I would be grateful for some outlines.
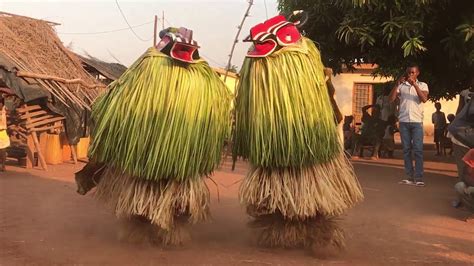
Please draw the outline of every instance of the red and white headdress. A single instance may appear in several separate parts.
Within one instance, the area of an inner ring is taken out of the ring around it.
[[[199,55],[197,49],[200,48],[197,42],[193,38],[193,31],[189,29],[183,27],[179,28],[174,28],[170,27],[161,31],[159,35],[162,40],[157,44],[156,48],[160,51],[167,54],[172,58],[187,63],[191,63],[195,60],[199,59]]]
[[[301,21],[293,22],[288,21],[282,14],[269,19],[251,28],[250,35],[243,40],[248,42],[252,41],[254,43],[253,47],[247,52],[247,57],[265,57],[269,55],[279,48],[291,45],[297,42],[301,39],[301,35],[296,25],[302,25]],[[301,14],[303,11],[295,11],[293,15]]]

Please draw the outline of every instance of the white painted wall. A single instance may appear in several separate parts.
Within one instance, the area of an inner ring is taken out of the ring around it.
[[[343,115],[352,115],[352,91],[355,83],[383,83],[392,80],[387,78],[375,78],[368,74],[347,73],[343,73],[332,77],[332,81],[334,86],[336,90],[335,97],[337,103]]]

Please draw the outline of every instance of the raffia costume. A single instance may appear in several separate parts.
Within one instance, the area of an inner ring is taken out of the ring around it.
[[[225,85],[207,63],[199,57],[197,44],[192,38],[192,31],[182,28],[170,28],[160,33],[161,41],[157,46],[149,49],[116,81],[109,86],[109,91],[94,103],[92,113],[94,124],[92,135],[93,142],[90,151],[90,163],[76,175],[79,193],[85,193],[97,183],[96,197],[111,205],[118,217],[138,220],[155,226],[158,240],[165,244],[181,244],[183,239],[179,225],[207,220],[209,213],[209,192],[204,180],[219,165],[224,139],[229,131],[231,95]]]
[[[343,234],[334,219],[355,204],[363,199],[361,188],[350,163],[344,155],[338,134],[330,99],[327,90],[319,51],[310,39],[301,36],[294,23],[287,21],[284,16],[276,16],[252,28],[247,40],[253,42],[242,67],[236,101],[236,126],[234,138],[234,161],[239,157],[247,158],[251,165],[251,170],[240,186],[240,201],[246,208],[248,214],[254,218],[252,223],[260,232],[258,241],[261,245],[268,246],[294,247],[299,246],[343,246]]]

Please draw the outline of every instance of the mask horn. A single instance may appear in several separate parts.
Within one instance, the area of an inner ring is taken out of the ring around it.
[[[290,16],[289,15],[288,21],[292,22],[297,28],[301,28],[307,22],[309,18],[308,13],[302,10],[294,10]]]
[[[249,35],[241,41],[245,42],[251,42],[252,40],[251,35]]]

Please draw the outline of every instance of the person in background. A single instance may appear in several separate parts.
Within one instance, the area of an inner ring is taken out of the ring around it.
[[[436,147],[436,154],[437,156],[441,155],[441,145],[440,145],[446,126],[446,118],[444,112],[441,112],[441,103],[437,102],[435,104],[436,111],[432,114],[432,122],[434,125],[434,140]]]
[[[351,115],[349,116],[344,116],[343,130],[344,142],[344,150],[349,151],[350,151],[349,154],[352,154],[352,152],[354,144],[354,134],[355,132],[353,124],[352,126],[353,120],[353,116]]]
[[[399,99],[399,122],[400,132],[403,149],[404,165],[406,176],[400,183],[409,185],[424,186],[423,175],[423,105],[428,99],[429,90],[427,84],[418,80],[420,72],[419,67],[415,65],[412,65],[406,69],[405,75],[398,79],[390,94],[390,101],[394,103],[397,98]],[[412,152],[414,153],[415,161],[415,167],[413,167]]]
[[[474,84],[471,84],[471,87],[460,92],[460,95],[458,107],[456,113],[456,115],[463,109],[464,105],[465,105],[471,100],[474,95]],[[474,83],[474,76],[471,81],[471,83]]]
[[[466,217],[466,221],[470,222],[474,221],[474,149],[471,148],[464,156],[462,159],[464,166],[463,164],[464,169],[463,173],[464,175],[460,181],[460,182],[456,183],[455,188],[458,198],[455,207],[459,207],[464,206],[470,214]]]
[[[453,114],[448,114],[447,119],[449,123],[446,125],[446,127],[445,131],[447,132],[447,128],[449,125],[449,124],[453,122],[455,118],[455,115]]]
[[[396,109],[396,104],[392,102],[390,102],[390,98],[389,95],[391,90],[390,85],[387,85],[384,89],[383,93],[379,96],[377,97],[376,102],[375,104],[379,105],[381,110],[380,119],[387,122],[390,116],[395,115]]]
[[[393,158],[394,151],[395,149],[395,145],[394,134],[399,131],[396,125],[397,120],[395,116],[396,115],[390,115],[388,119],[387,124],[385,128],[383,140],[382,145],[382,150],[385,156],[389,158]]]
[[[6,166],[5,168],[7,154],[6,152],[6,148],[10,146],[10,142],[9,137],[7,133],[7,127],[6,112],[7,112],[3,95],[2,95],[0,99],[0,171],[6,171]]]
[[[354,154],[356,155],[351,158],[356,159],[363,156],[363,147],[366,143],[374,146],[372,154],[371,159],[376,160],[379,156],[379,152],[382,140],[384,134],[384,130],[386,122],[380,119],[380,107],[377,105],[367,105],[362,108],[363,115],[362,118],[362,122],[364,123],[360,137],[355,141],[355,145]],[[368,113],[368,109],[372,108],[372,115]]]
[[[443,136],[440,144],[443,151],[445,154],[445,150],[449,148],[450,149],[449,154],[449,155],[453,155],[453,144],[451,138],[451,136],[448,130],[449,125],[454,121],[455,117],[455,115],[453,114],[448,114],[447,118],[448,122],[448,123],[445,127],[444,131],[443,132]]]
[[[462,139],[459,139],[450,132],[446,135],[451,139],[452,145],[453,154],[456,164],[458,172],[458,177],[460,182],[464,182],[463,178],[467,176],[467,169],[463,160],[463,156],[469,152],[474,147],[469,147],[467,143],[463,143]],[[472,85],[471,88],[466,90],[461,91],[461,95],[459,104],[456,115],[459,116],[463,115],[462,111],[465,111],[462,109],[470,107],[467,105],[472,101],[472,97],[474,93],[470,92],[472,91]],[[461,202],[459,199],[453,201],[453,206],[456,207],[460,206]],[[455,118],[454,116],[448,115],[448,120],[450,121],[450,125],[452,124]],[[459,191],[459,187],[455,187],[456,191],[460,192]],[[451,130],[451,127],[448,129]]]

